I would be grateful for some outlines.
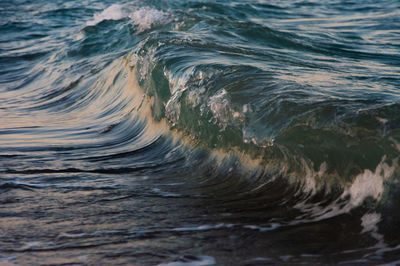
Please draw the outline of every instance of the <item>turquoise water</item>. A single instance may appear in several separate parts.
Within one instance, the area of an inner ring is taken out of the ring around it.
[[[0,7],[0,262],[19,264],[247,265],[292,263],[319,264],[396,263],[400,258],[400,185],[400,3],[394,0],[374,1],[103,1],[16,1],[2,0]]]

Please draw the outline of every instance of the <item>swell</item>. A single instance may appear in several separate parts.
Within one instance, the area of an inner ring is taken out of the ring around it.
[[[150,107],[152,119],[162,123],[171,130],[171,134],[190,145],[191,149],[205,149],[217,161],[216,165],[224,165],[225,160],[243,165],[242,178],[254,183],[249,191],[270,190],[268,183],[277,180],[282,180],[294,188],[293,196],[298,207],[305,210],[308,203],[315,207],[315,202],[325,207],[313,209],[315,217],[328,218],[360,206],[369,198],[386,201],[394,196],[386,193],[399,177],[398,157],[399,147],[399,94],[391,80],[383,81],[375,78],[394,64],[390,57],[382,53],[377,55],[356,50],[349,40],[327,44],[293,32],[280,31],[254,23],[246,23],[245,27],[228,15],[218,19],[227,23],[217,22],[208,14],[215,12],[213,5],[207,5],[193,13],[204,19],[200,22],[193,22],[189,19],[151,31],[138,43],[133,52],[136,63],[135,75]],[[382,68],[370,68],[365,65],[373,62],[381,64]],[[245,46],[246,41],[255,44],[250,48]],[[351,62],[355,58],[364,62],[360,63]],[[230,25],[228,31],[221,25]],[[253,180],[250,173],[257,173]],[[357,75],[351,73],[355,68]],[[220,167],[225,171],[230,168]]]
[[[349,185],[326,174],[323,166],[317,171],[310,169],[303,154],[296,154],[288,148],[281,153],[258,156],[267,149],[276,148],[275,143],[271,146],[263,147],[241,141],[241,146],[228,143],[215,147],[203,144],[205,140],[190,134],[190,124],[184,124],[186,131],[168,122],[166,117],[157,112],[159,95],[151,91],[152,87],[140,87],[135,77],[140,74],[137,55],[129,53],[124,56],[113,60],[97,73],[84,75],[59,90],[55,89],[51,94],[58,93],[53,97],[44,92],[32,105],[25,103],[26,111],[41,119],[30,122],[31,125],[12,132],[12,141],[3,142],[0,151],[8,156],[22,156],[17,164],[6,164],[1,167],[2,174],[11,180],[25,180],[22,184],[11,181],[2,184],[1,189],[38,189],[50,182],[69,189],[75,189],[73,176],[80,177],[85,176],[87,186],[97,189],[96,180],[101,175],[119,176],[124,175],[173,175],[211,194],[217,194],[220,200],[218,204],[228,208],[239,208],[236,204],[243,205],[250,209],[264,211],[274,209],[284,203],[292,208],[291,212],[304,213],[299,219],[288,219],[285,215],[278,220],[282,227],[331,217],[348,212],[354,207],[360,206],[367,197],[380,198],[382,191],[371,190],[371,186],[359,184],[369,178],[368,182],[374,181],[373,187],[391,176],[394,165],[389,165],[382,160],[377,167],[371,171],[366,170],[354,178],[357,187]],[[310,204],[324,207],[309,210]],[[56,162],[49,158],[62,155]],[[264,202],[261,208],[256,207],[260,202]],[[218,130],[216,134],[223,134],[226,132]],[[29,136],[36,136],[29,142]],[[66,181],[62,176],[69,176]]]
[[[247,143],[239,138],[240,144],[235,143],[232,134],[237,127],[227,132],[226,128],[214,132],[209,128],[205,128],[212,134],[218,134],[219,145],[213,145],[208,136],[196,135],[191,127],[193,122],[198,127],[201,116],[192,113],[193,109],[184,110],[185,114],[189,119],[172,123],[157,105],[160,96],[152,90],[161,89],[148,86],[144,87],[135,87],[146,95],[143,105],[147,106],[147,114],[152,117],[148,119],[166,129],[163,134],[173,138],[175,143],[183,143],[179,147],[184,157],[184,167],[175,173],[180,176],[188,174],[188,168],[192,169],[189,175],[197,185],[219,195],[220,203],[227,207],[238,203],[245,204],[249,209],[256,208],[257,203],[263,202],[262,210],[268,209],[270,212],[277,205],[285,204],[293,212],[298,212],[296,219],[281,218],[279,225],[288,226],[331,218],[340,215],[349,213],[354,209],[362,206],[371,211],[386,203],[394,194],[387,194],[387,187],[395,184],[398,177],[398,156],[396,151],[397,147],[389,147],[395,149],[392,154],[381,153],[376,155],[378,160],[373,168],[370,163],[365,166],[354,160],[349,162],[339,161],[338,165],[334,165],[326,156],[321,161],[318,154],[312,157],[313,153],[332,153],[332,149],[316,142],[315,147],[307,148],[308,143],[303,142],[304,147],[300,150],[297,145],[290,146],[286,143],[280,143],[281,136],[269,145],[261,146],[254,143]],[[348,161],[352,156],[342,151],[345,140],[338,140],[341,136],[335,136],[335,130],[326,136],[322,134],[326,131],[305,127],[300,129],[301,137],[326,138],[318,141],[325,142],[334,141],[330,145],[344,154],[336,154],[337,157],[346,156]],[[348,166],[357,169],[349,173],[342,169],[334,168]],[[201,124],[202,127],[216,127],[208,118],[208,124]],[[132,69],[133,74],[140,75],[140,67],[138,62],[138,69]],[[363,156],[359,151],[354,151],[354,156]],[[283,131],[298,130],[298,126]],[[390,144],[397,143],[391,136]],[[316,160],[320,160],[320,164],[314,167]],[[225,136],[230,139],[223,142]],[[181,128],[178,123],[184,123]],[[309,153],[303,152],[309,148]]]
[[[395,101],[383,98],[355,95],[336,95],[335,88],[333,93],[321,92],[311,86],[308,87],[276,78],[274,74],[252,66],[242,65],[234,66],[224,65],[223,57],[220,64],[203,64],[199,58],[189,60],[184,56],[173,60],[172,64],[164,59],[166,50],[175,48],[167,47],[165,39],[160,39],[161,47],[146,47],[146,43],[138,49],[138,69],[139,83],[152,100],[152,115],[155,120],[167,119],[170,127],[179,132],[194,144],[213,150],[228,152],[234,151],[238,154],[244,153],[261,165],[268,165],[267,169],[285,169],[286,175],[305,176],[311,171],[325,185],[331,182],[348,183],[366,170],[373,171],[383,162],[397,168],[397,161],[400,122],[397,115],[400,105]],[[204,47],[209,48],[207,43]]]
[[[192,10],[172,15],[153,9],[125,10],[122,5],[106,9],[92,20],[59,51],[49,48],[31,59],[41,63],[23,71],[29,77],[10,82],[4,98],[9,109],[0,111],[7,114],[2,133],[1,156],[21,156],[25,160],[8,162],[0,168],[6,178],[37,182],[57,179],[62,183],[76,182],[73,177],[83,177],[92,186],[100,175],[171,176],[189,183],[211,195],[217,195],[216,205],[229,209],[270,211],[272,218],[284,204],[289,210],[278,219],[280,224],[289,226],[329,218],[349,212],[358,207],[365,207],[365,211],[398,209],[388,204],[395,201],[399,175],[398,156],[400,149],[398,91],[393,87],[398,77],[394,71],[386,72],[393,64],[392,55],[379,55],[355,50],[348,42],[328,45],[296,32],[282,30],[256,22],[241,23],[238,19],[248,15],[237,13],[233,7],[226,8],[210,3],[203,6],[191,6]],[[17,185],[11,182],[1,184],[0,189],[31,188],[29,184]],[[12,58],[27,59],[16,51]],[[374,63],[380,66],[375,69],[365,66]],[[350,59],[366,60],[355,64]],[[362,84],[363,91],[352,83]],[[65,174],[72,180],[64,181]],[[377,78],[383,73],[384,80]],[[14,67],[18,72],[19,62]]]
[[[90,121],[93,133],[103,135],[91,146],[85,138],[78,150],[90,149],[92,154],[102,150],[103,156],[77,154],[90,163],[102,162],[104,169],[89,166],[88,172],[124,172],[169,170],[171,164],[184,173],[189,169],[207,180],[227,175],[249,184],[244,190],[262,194],[275,186],[275,180],[281,180],[294,189],[284,199],[294,198],[293,205],[300,206],[315,201],[328,207],[316,210],[315,217],[328,217],[346,212],[363,204],[365,199],[379,200],[392,197],[385,194],[386,187],[395,183],[399,176],[398,158],[399,146],[399,95],[392,82],[370,81],[393,64],[384,53],[377,56],[353,49],[350,40],[325,42],[292,31],[278,30],[259,22],[243,22],[235,20],[240,16],[234,8],[227,8],[217,22],[214,15],[221,11],[219,5],[208,4],[179,16],[148,8],[133,9],[126,5],[112,5],[93,17],[67,52],[51,57],[51,61],[70,59],[79,62],[73,71],[74,78],[67,83],[58,77],[50,77],[60,89],[49,94],[43,93],[28,110],[46,110],[63,114],[79,113],[79,124]],[[136,166],[132,167],[111,167],[125,159],[129,166],[133,156]],[[378,61],[383,68],[367,68],[363,65]],[[171,159],[167,156],[176,146],[179,151]],[[358,78],[349,73],[354,68],[358,69]],[[352,63],[352,58],[359,58],[364,63]],[[95,110],[99,106],[108,106],[103,110]]]

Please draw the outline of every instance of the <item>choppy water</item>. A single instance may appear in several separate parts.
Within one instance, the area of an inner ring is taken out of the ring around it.
[[[400,3],[396,0],[370,1],[278,1],[181,1],[19,0],[1,0],[0,8],[0,262],[17,264],[254,265],[285,263],[326,264],[332,263],[367,264],[394,263],[400,259]]]

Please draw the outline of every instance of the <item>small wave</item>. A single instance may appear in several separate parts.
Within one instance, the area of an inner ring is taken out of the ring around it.
[[[27,190],[31,190],[36,187],[35,186],[28,184],[24,184],[17,182],[2,182],[4,183],[0,183],[0,190],[11,189],[18,189]]]
[[[119,4],[113,4],[104,10],[100,13],[98,13],[94,14],[93,19],[93,20],[87,22],[86,25],[89,26],[93,26],[104,20],[119,20],[127,17],[129,15],[123,10],[123,6]]]
[[[182,197],[182,195],[174,193],[171,193],[163,191],[158,188],[153,188],[153,190],[152,190],[155,194],[160,196],[162,197],[166,197],[177,198]]]
[[[93,19],[85,24],[88,26],[93,26],[105,20],[120,20],[126,18],[131,19],[134,25],[138,26],[138,32],[145,31],[143,30],[149,29],[155,24],[159,24],[163,23],[167,21],[167,15],[163,12],[155,9],[147,8],[141,8],[134,10],[131,8],[123,5],[117,4],[113,4],[101,12],[94,14]]]
[[[9,263],[17,258],[18,257],[12,256],[10,257],[0,257],[0,263],[5,263]],[[6,265],[8,264],[4,264]]]
[[[199,266],[214,265],[216,264],[216,260],[213,257],[209,256],[183,256],[176,261],[168,263],[159,264],[159,266]]]
[[[0,183],[0,191],[3,190],[18,189],[27,190],[42,189],[55,188],[64,189],[85,190],[100,190],[117,189],[121,187],[117,185],[95,185],[87,184],[89,185],[73,184],[43,184],[27,183],[23,183],[16,181],[8,181],[10,182],[6,182]]]
[[[25,251],[38,250],[50,248],[54,246],[54,243],[50,242],[32,241],[31,242],[27,242],[17,251]]]
[[[210,225],[203,225],[191,227],[184,227],[174,228],[169,231],[173,232],[183,232],[202,231],[216,230],[221,229],[232,228],[236,225],[232,224],[228,224],[220,223],[222,224]]]

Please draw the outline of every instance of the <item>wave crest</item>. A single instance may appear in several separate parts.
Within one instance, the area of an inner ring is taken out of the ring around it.
[[[87,26],[93,26],[105,20],[119,20],[129,18],[133,24],[138,27],[137,31],[140,32],[149,29],[156,24],[166,23],[168,20],[168,16],[163,12],[155,9],[147,8],[140,8],[135,10],[131,7],[118,4],[113,4],[102,11],[102,12],[94,14],[92,20],[86,23]]]

